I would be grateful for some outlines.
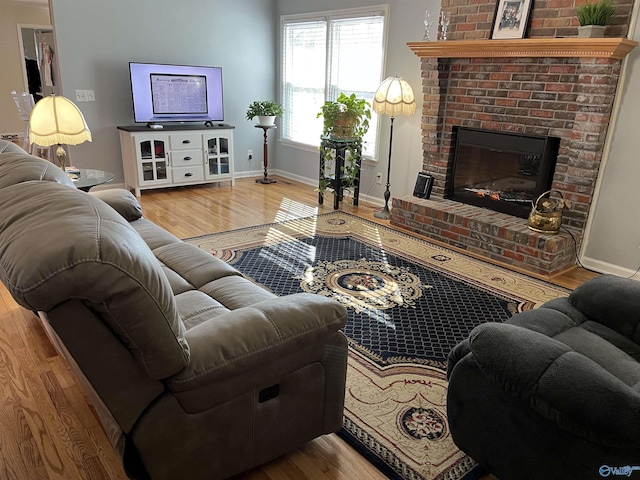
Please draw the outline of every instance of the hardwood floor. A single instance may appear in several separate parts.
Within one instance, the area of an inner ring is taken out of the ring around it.
[[[67,366],[52,346],[35,316],[15,303],[4,286],[0,285],[0,479],[15,480],[50,479],[127,479],[88,402]],[[269,185],[256,184],[252,179],[240,179],[233,188],[226,184],[143,192],[141,199],[144,215],[179,237],[184,238],[303,216],[332,211],[332,201],[317,206],[317,196],[312,187],[280,178],[278,183]],[[257,480],[302,479],[373,480],[386,478],[336,435],[329,435],[311,442],[296,452],[235,478]],[[582,269],[576,269],[553,279],[555,283],[571,289],[595,275]],[[365,204],[358,207],[344,205],[343,210],[383,224],[372,216],[378,208]]]

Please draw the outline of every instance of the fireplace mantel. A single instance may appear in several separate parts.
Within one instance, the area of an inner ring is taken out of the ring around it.
[[[416,55],[421,58],[495,58],[504,57],[561,57],[604,58],[623,59],[639,42],[622,38],[590,38],[568,37],[566,38],[539,38],[496,40],[462,40],[427,42],[408,42],[407,44]]]

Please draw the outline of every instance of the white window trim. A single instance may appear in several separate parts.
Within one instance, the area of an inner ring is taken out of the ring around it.
[[[285,23],[299,21],[327,21],[332,19],[349,18],[369,16],[379,14],[385,17],[383,32],[383,49],[381,70],[383,73],[383,77],[380,82],[384,81],[387,61],[388,33],[389,29],[389,4],[382,4],[365,7],[361,7],[297,14],[282,15],[280,21],[279,44],[279,51],[283,52],[283,35]],[[278,131],[278,140],[281,144],[306,151],[317,151],[319,147],[283,138],[283,131]],[[379,155],[380,149],[380,135],[382,122],[378,120],[375,138],[376,148],[376,154]],[[284,60],[280,54],[279,76],[278,85],[278,96],[281,97],[282,93],[282,72]],[[362,161],[363,164],[374,165],[378,163],[378,158],[363,156]],[[325,77],[325,91],[329,90],[327,75]],[[372,116],[377,114],[372,111]]]

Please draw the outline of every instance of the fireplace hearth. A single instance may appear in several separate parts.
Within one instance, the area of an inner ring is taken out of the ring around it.
[[[463,127],[454,127],[452,135],[455,139],[453,155],[453,169],[447,184],[445,197],[459,202],[482,207],[523,218],[527,218],[534,200],[551,187],[560,142],[559,138],[548,136],[526,135],[515,133]]]

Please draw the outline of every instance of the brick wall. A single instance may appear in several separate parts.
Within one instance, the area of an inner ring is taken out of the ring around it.
[[[447,36],[449,40],[458,40],[485,39],[489,38],[498,1],[474,0],[441,0],[442,8],[452,14]],[[533,0],[533,7],[530,17],[529,28],[526,37],[572,37],[577,35],[577,28],[579,24],[575,15],[576,7],[582,4],[591,2],[596,0]],[[617,12],[612,18],[606,32],[606,36],[613,37],[626,37],[634,0],[613,0]]]

